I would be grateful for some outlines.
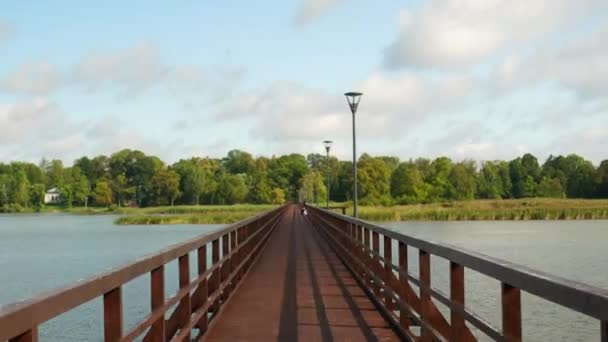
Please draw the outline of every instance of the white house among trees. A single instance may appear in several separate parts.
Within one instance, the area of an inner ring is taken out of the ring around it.
[[[46,191],[44,198],[44,203],[47,204],[57,204],[61,202],[61,197],[60,192],[58,188],[52,188]]]

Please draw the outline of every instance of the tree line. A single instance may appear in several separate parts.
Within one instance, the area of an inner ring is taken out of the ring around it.
[[[65,167],[60,160],[42,160],[38,165],[24,162],[0,163],[0,207],[4,211],[18,211],[23,208],[40,209],[44,204],[44,195],[49,188],[58,188],[63,206],[148,206],[182,204],[232,204],[236,203],[279,204],[289,200],[305,200],[324,203],[327,189],[326,178],[330,177],[330,196],[332,201],[342,202],[352,200],[352,162],[329,158],[319,154],[292,154],[275,157],[255,157],[244,151],[232,150],[223,158],[190,158],[168,165],[155,156],[147,155],[140,151],[125,149],[109,156],[83,157],[76,160],[71,167]],[[550,156],[541,166],[535,156],[528,154],[510,161],[491,161],[477,162],[470,160],[456,162],[446,157],[401,161],[395,157],[363,154],[358,161],[358,187],[360,203],[370,205],[413,204],[455,200],[520,198],[531,197],[574,198],[608,198],[608,160],[604,160],[598,166],[578,155]]]

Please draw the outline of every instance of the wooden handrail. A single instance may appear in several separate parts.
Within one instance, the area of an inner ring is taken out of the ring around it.
[[[420,339],[425,340],[431,338],[453,340],[475,340],[469,329],[463,322],[467,321],[494,340],[516,341],[521,339],[521,290],[599,320],[602,341],[608,341],[608,290],[573,281],[451,245],[424,240],[401,234],[371,223],[312,206],[311,217],[344,262],[354,273],[368,292],[405,336],[413,337],[410,327],[411,319],[423,327]],[[502,310],[503,318],[502,331],[493,327],[465,305],[463,293],[464,289],[464,271],[467,268],[501,281]],[[428,261],[431,254],[450,261],[450,296],[446,295],[433,288],[428,273]],[[417,248],[420,255],[419,278],[407,271],[407,247]],[[430,296],[447,306],[451,313],[450,324],[441,314],[430,299]],[[391,247],[394,240],[399,245],[399,265],[393,263]],[[384,253],[380,253],[377,242],[382,235],[384,239]],[[420,294],[416,295],[410,288],[409,282],[420,288]],[[426,336],[425,331],[431,335]]]
[[[95,298],[104,296],[105,341],[124,340],[122,332],[122,311],[121,286],[137,277],[150,272],[152,276],[151,287],[157,286],[160,279],[164,285],[164,274],[154,273],[172,260],[179,259],[180,273],[180,289],[173,297],[152,308],[150,315],[128,333],[127,340],[141,333],[161,317],[175,304],[179,303],[174,313],[182,310],[188,314],[179,319],[171,317],[167,322],[168,327],[182,329],[180,336],[187,337],[188,333],[184,333],[184,327],[194,327],[203,314],[207,319],[207,312],[197,315],[197,322],[190,322],[192,311],[202,309],[191,307],[191,303],[198,299],[197,291],[204,290],[206,299],[215,303],[215,307],[209,310],[210,320],[216,315],[219,308],[231,293],[226,289],[235,287],[260,251],[268,237],[276,226],[286,208],[283,206],[254,216],[226,227],[214,233],[199,236],[178,244],[170,246],[160,251],[62,288],[46,292],[27,300],[0,307],[0,341],[37,341],[37,326],[59,315]],[[206,256],[201,258],[200,253],[210,243],[214,253],[219,253],[219,243],[221,239],[223,243],[223,256],[214,260],[210,268],[206,269],[207,265],[199,265],[199,275],[191,282],[188,275],[189,269],[188,256],[191,251],[199,250],[199,259],[206,263]],[[213,282],[215,287],[207,294],[207,283]],[[201,306],[207,309],[212,305],[203,302]],[[199,286],[202,282],[206,285],[204,289]],[[192,290],[196,291],[190,296]]]

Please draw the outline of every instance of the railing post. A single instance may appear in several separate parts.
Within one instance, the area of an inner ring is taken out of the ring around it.
[[[122,336],[122,324],[123,320],[121,286],[115,288],[104,294],[103,300],[104,310],[104,342],[112,342],[119,341]]]
[[[236,253],[231,255],[230,260],[230,266],[228,274],[229,277],[232,272],[232,271],[238,267],[238,257]],[[237,239],[236,230],[230,233],[230,252],[234,251],[237,245]],[[229,292],[232,292],[235,287],[237,282],[238,282],[238,277],[235,275],[232,279],[230,287]]]
[[[222,236],[222,258],[223,260],[220,275],[221,275],[221,279],[220,283],[223,283],[227,279],[230,272],[230,260],[226,259],[230,249],[229,245],[230,243],[229,239],[231,234],[227,233]],[[230,290],[229,285],[227,285],[222,293],[222,301],[226,299]]]
[[[507,341],[521,341],[522,337],[521,312],[521,296],[520,289],[505,283],[502,283],[502,289],[501,293],[502,301],[502,321],[503,333]]]
[[[419,267],[420,295],[420,312],[419,312],[421,320],[432,326],[432,322],[430,320],[430,316],[431,298],[429,290],[431,286],[431,273],[430,254],[422,249],[419,249]],[[421,341],[432,341],[432,332],[421,326]]]
[[[199,277],[205,273],[207,269],[207,250],[206,244],[198,248],[197,253],[197,261],[198,273]],[[196,299],[201,306],[205,306],[207,304],[208,296],[207,280],[205,277],[199,284],[198,290],[197,292],[199,297]],[[208,325],[207,309],[202,315],[197,325],[200,331],[199,336],[202,336],[207,329]]]
[[[37,342],[38,340],[38,331],[37,327],[33,327],[33,328],[18,336],[13,338],[9,339],[9,342]]]
[[[389,236],[384,236],[384,261],[385,259],[384,268],[384,276],[385,288],[384,292],[385,296],[385,304],[388,311],[392,312],[394,308],[392,299],[392,295],[387,291],[386,292],[386,287],[393,289],[391,280],[392,278],[392,240]]]
[[[601,326],[601,342],[608,342],[608,321],[602,321],[600,322]]]
[[[454,262],[450,262],[450,300],[454,303],[459,305],[464,309],[465,300],[464,281],[464,267]],[[454,309],[451,309],[450,315],[451,329],[451,341],[463,341],[465,337],[465,331],[466,327],[465,323],[464,316]]]
[[[373,260],[370,255],[371,246],[370,243],[370,232],[368,228],[363,228],[363,238],[364,246],[363,244],[362,254],[364,258],[363,262],[367,265],[365,272],[366,272],[365,279],[367,283],[368,287],[372,288],[372,278],[369,273],[371,269],[374,269],[372,264]]]
[[[376,275],[377,277],[381,278],[381,273],[379,269],[379,263],[380,261],[378,257],[379,251],[379,235],[376,231],[372,231],[372,235],[373,251],[374,252],[373,259],[373,265],[372,269]],[[376,297],[380,300],[379,295],[380,297],[380,284],[378,284],[377,280],[374,280],[374,284],[373,289],[374,292]]]
[[[152,311],[164,305],[165,288],[164,285],[164,266],[162,265],[151,271],[151,309]],[[156,342],[160,342],[164,341],[166,330],[165,332],[166,325],[164,312],[163,315],[156,320],[152,325],[149,333],[150,341]]]
[[[179,270],[179,285],[180,289],[187,288],[190,284],[190,277],[189,258],[189,254],[186,254],[178,258]],[[180,306],[182,306],[181,318],[180,323],[180,328],[184,327],[189,323],[191,315],[191,302],[190,293],[187,293],[181,300]],[[185,340],[189,341],[191,336],[190,334],[187,334]]]
[[[400,284],[403,288],[403,291],[401,292],[400,299],[406,302],[411,308],[412,304],[409,298],[406,293],[406,289],[409,285],[407,276],[408,272],[408,256],[407,245],[403,242],[399,240],[399,270],[400,268],[399,277]],[[407,331],[410,327],[410,320],[409,313],[405,309],[400,306],[400,324],[403,329]]]
[[[217,267],[212,273],[212,281],[211,281],[213,289],[213,294],[216,295],[215,300],[213,306],[213,313],[215,317],[219,309],[220,303],[219,288],[220,290],[220,280],[221,268]],[[212,241],[212,263],[214,266],[218,264],[219,260],[219,238]]]

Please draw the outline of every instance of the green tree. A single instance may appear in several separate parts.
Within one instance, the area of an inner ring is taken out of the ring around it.
[[[391,171],[389,167],[383,159],[370,157],[369,155],[363,154],[359,160],[358,165],[358,194],[360,195],[362,204],[390,204],[390,189]]]
[[[39,184],[33,184],[30,188],[30,203],[32,207],[38,211],[44,206],[44,199],[46,191],[45,186],[46,185],[42,184],[38,183]]]
[[[93,194],[94,200],[98,205],[104,206],[108,206],[112,204],[112,190],[109,182],[105,180],[99,180],[96,184]]]
[[[420,203],[426,201],[430,186],[424,182],[423,174],[413,162],[403,162],[396,168],[391,177],[391,185],[390,190],[392,195],[399,203],[404,204]]]
[[[248,189],[245,180],[245,176],[241,174],[237,175],[227,173],[223,173],[220,177],[217,192],[217,196],[218,204],[231,204],[242,203],[246,198]]]
[[[538,197],[555,198],[564,198],[565,196],[564,190],[562,184],[558,178],[550,178],[545,176],[542,179],[538,187]]]
[[[449,180],[449,177],[452,166],[452,161],[446,157],[438,157],[430,164],[427,177],[425,181],[430,184],[429,199],[433,202],[448,199],[451,193],[451,184]]]
[[[324,183],[324,179],[319,171],[311,171],[301,178],[301,187],[302,193],[307,201],[312,203],[317,201],[322,202],[326,197],[326,187]]]
[[[252,157],[249,153],[239,150],[232,150],[228,152],[228,155],[222,161],[222,163],[227,172],[234,174],[247,174],[253,172],[255,166],[254,161]]]
[[[272,204],[276,204],[280,205],[284,203],[285,203],[285,193],[283,189],[279,188],[275,188],[272,190],[271,197]]]
[[[9,188],[9,202],[20,205],[20,206],[27,207],[30,201],[29,197],[30,193],[30,184],[25,173],[23,169],[19,167],[15,167],[14,172]]]
[[[500,170],[498,166],[493,162],[484,162],[478,176],[477,183],[478,193],[480,198],[491,199],[499,199],[505,195],[503,180],[500,174]]]
[[[597,170],[596,175],[596,197],[603,198],[608,198],[608,160],[603,160]]]
[[[456,163],[451,169],[448,178],[450,182],[450,198],[458,200],[471,200],[475,198],[476,190],[476,172],[474,162],[462,162],[460,163]]]
[[[161,169],[153,176],[152,181],[152,191],[156,198],[157,204],[163,204],[168,203],[172,206],[174,205],[174,201],[178,198],[180,194],[179,187],[180,182],[180,178],[179,174],[175,171],[171,169]]]

